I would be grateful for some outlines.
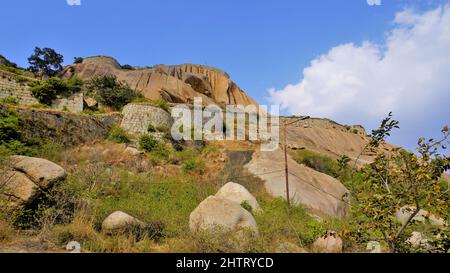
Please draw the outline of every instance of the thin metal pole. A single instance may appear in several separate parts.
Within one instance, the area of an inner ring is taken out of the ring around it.
[[[288,168],[287,151],[287,138],[286,134],[287,132],[286,128],[287,126],[285,121],[283,126],[284,142],[284,149],[285,167],[285,171],[286,189],[286,197],[289,208],[290,206],[290,200],[289,183],[289,172]]]
[[[284,149],[285,169],[286,190],[286,197],[289,208],[291,206],[290,201],[289,181],[289,173],[287,155],[287,126],[295,123],[299,121],[310,119],[310,116],[306,116],[298,119],[289,123],[288,123],[286,119],[283,124],[283,129]]]

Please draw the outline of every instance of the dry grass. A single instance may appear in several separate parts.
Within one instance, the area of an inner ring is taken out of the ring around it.
[[[0,221],[0,242],[3,243],[8,242],[12,240],[16,237],[17,233],[16,232],[13,228],[8,222],[1,220]]]
[[[50,241],[63,248],[69,241],[76,241],[80,243],[82,252],[92,252],[97,253],[101,252],[118,253],[149,252],[155,252],[154,242],[145,237],[141,238],[138,241],[133,234],[124,234],[112,236],[107,235],[97,230],[95,226],[95,221],[84,213],[77,213],[72,222],[66,225],[59,225],[45,231],[43,236],[48,237]]]

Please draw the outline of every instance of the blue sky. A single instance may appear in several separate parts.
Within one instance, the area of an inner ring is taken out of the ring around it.
[[[227,71],[242,88],[260,103],[265,104],[269,101],[283,103],[282,95],[290,96],[285,86],[299,84],[305,76],[301,73],[311,62],[337,46],[348,43],[360,44],[364,41],[369,41],[382,47],[389,32],[395,27],[393,21],[397,14],[406,8],[411,8],[420,13],[444,5],[450,1],[418,0],[383,0],[381,6],[370,6],[363,0],[281,0],[277,1],[259,0],[194,0],[190,1],[182,0],[135,0],[131,1],[109,0],[81,0],[81,6],[68,6],[65,0],[31,1],[16,0],[1,2],[0,54],[23,66],[27,66],[26,60],[35,46],[52,47],[64,55],[66,63],[70,63],[75,56],[109,55],[115,57],[123,64],[141,65],[192,63],[211,65]],[[396,143],[411,147],[420,135],[436,135],[437,129],[449,121],[450,113],[446,110],[432,114],[447,115],[442,118],[431,118],[423,128],[412,128],[409,120],[405,132],[392,140]],[[356,113],[350,118],[338,109],[328,117],[336,118],[338,122],[353,122],[372,127],[379,115],[367,117]],[[285,104],[285,113],[304,113],[293,105]],[[276,95],[269,99],[268,88],[273,88]]]

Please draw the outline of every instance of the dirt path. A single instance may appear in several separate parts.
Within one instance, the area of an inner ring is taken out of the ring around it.
[[[39,240],[28,238],[22,238],[18,241],[7,243],[0,243],[0,253],[65,253],[68,252],[64,250],[46,242]]]

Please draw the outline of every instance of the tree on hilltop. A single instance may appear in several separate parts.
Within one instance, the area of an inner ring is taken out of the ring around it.
[[[35,47],[34,52],[28,59],[30,65],[29,70],[38,75],[42,77],[44,76],[48,77],[52,77],[58,75],[56,74],[62,70],[63,55],[57,53],[54,49],[48,48],[43,48]]]

